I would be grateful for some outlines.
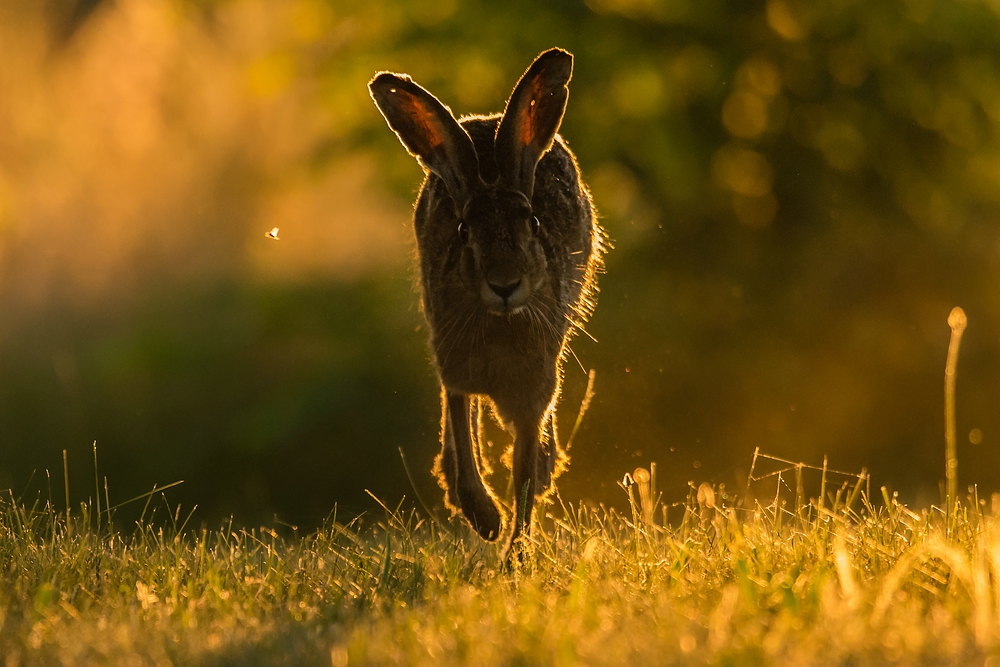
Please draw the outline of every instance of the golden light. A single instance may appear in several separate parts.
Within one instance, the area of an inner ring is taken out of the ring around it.
[[[57,284],[82,295],[126,295],[152,276],[225,275],[249,270],[266,279],[344,278],[378,267],[407,262],[406,206],[374,196],[376,173],[362,150],[331,156],[318,168],[309,165],[320,147],[354,126],[371,104],[362,91],[350,99],[327,99],[330,90],[355,90],[348,86],[322,86],[313,62],[316,42],[335,52],[343,30],[326,3],[315,0],[281,3],[241,0],[219,5],[211,25],[197,11],[167,0],[126,0],[103,4],[66,46],[54,42],[40,9],[21,13],[0,25],[0,42],[18,47],[5,49],[5,64],[0,69],[0,115],[5,125],[0,164],[0,259],[7,268],[5,288],[27,303],[44,301]],[[295,241],[262,251],[257,229],[293,229]]]
[[[712,159],[712,177],[717,185],[748,197],[763,197],[771,192],[773,177],[772,169],[768,161],[761,153],[732,144],[717,149]]]
[[[785,39],[791,41],[798,41],[807,36],[808,30],[799,17],[794,14],[788,3],[783,0],[770,0],[766,6],[766,15],[769,26],[778,34]]]
[[[752,92],[738,91],[730,95],[724,103],[722,109],[722,121],[727,130],[733,135],[740,138],[749,139],[756,137],[766,130],[768,122],[768,116],[766,103],[760,96]]]
[[[755,57],[748,60],[737,70],[736,77],[737,85],[742,88],[752,90],[767,98],[771,98],[775,96],[781,91],[782,85],[781,75],[774,63],[767,59],[760,57]]]
[[[861,164],[864,157],[866,148],[864,138],[861,133],[851,122],[841,119],[828,119],[822,125],[815,139],[817,146],[821,151],[829,164],[840,171],[848,171],[858,168]]]
[[[864,50],[857,43],[845,43],[831,49],[829,56],[829,70],[834,79],[841,85],[852,88],[860,86],[867,78],[867,64]]]
[[[623,115],[634,117],[650,117],[661,111],[665,105],[666,91],[661,73],[654,67],[647,65],[641,65],[633,68],[620,71],[615,79],[613,91],[616,105]]]

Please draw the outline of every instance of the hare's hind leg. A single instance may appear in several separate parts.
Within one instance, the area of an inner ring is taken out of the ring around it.
[[[445,506],[453,512],[461,510],[461,503],[457,494],[458,482],[458,466],[454,434],[449,417],[448,398],[447,391],[442,387],[442,409],[441,452],[436,456],[432,472],[437,477],[439,485],[445,492]]]
[[[477,460],[478,432],[474,438],[472,431],[474,427],[478,429],[478,404],[475,424],[470,418],[471,404],[467,394],[446,392],[445,403],[445,436],[441,459],[443,464],[447,463],[450,455],[454,457],[454,477],[449,479],[447,467],[443,467],[448,488],[449,502],[454,497],[466,518],[483,538],[491,541],[497,539],[500,533],[502,518],[497,505],[483,481]]]

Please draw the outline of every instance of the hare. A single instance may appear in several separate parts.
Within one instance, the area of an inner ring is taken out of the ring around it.
[[[481,476],[481,408],[488,404],[513,435],[513,525],[505,550],[529,530],[536,496],[544,495],[567,459],[556,440],[555,408],[561,386],[561,369],[569,338],[593,312],[605,238],[573,155],[557,133],[566,107],[574,56],[558,48],[543,52],[520,78],[502,114],[455,119],[450,109],[404,74],[378,73],[368,85],[372,98],[392,130],[427,173],[415,205],[414,224],[419,258],[422,305],[430,327],[432,348],[442,388],[442,448],[434,468],[452,512],[460,510],[484,540],[497,540],[506,522],[496,497]]]

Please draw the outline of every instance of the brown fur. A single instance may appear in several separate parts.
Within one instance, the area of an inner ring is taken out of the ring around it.
[[[414,221],[419,257],[422,305],[431,329],[431,345],[442,385],[442,449],[433,469],[446,493],[446,506],[461,512],[486,540],[498,539],[504,523],[512,524],[508,545],[529,528],[535,499],[544,495],[569,461],[557,442],[555,415],[569,339],[593,311],[605,240],[573,154],[557,133],[567,99],[573,57],[555,48],[539,56],[518,83],[503,115],[467,117],[456,123],[447,108],[404,75],[379,74],[370,85],[374,100],[403,143],[429,170],[416,203]],[[515,437],[512,460],[514,491],[512,520],[505,520],[493,490],[483,480],[482,410],[488,405]],[[444,145],[429,150],[430,138],[420,133],[430,117]]]

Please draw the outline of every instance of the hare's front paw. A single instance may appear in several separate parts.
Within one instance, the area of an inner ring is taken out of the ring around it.
[[[458,493],[462,511],[470,523],[477,531],[482,538],[488,541],[496,540],[499,536],[501,531],[502,517],[496,504],[484,489],[464,489],[460,487]]]

